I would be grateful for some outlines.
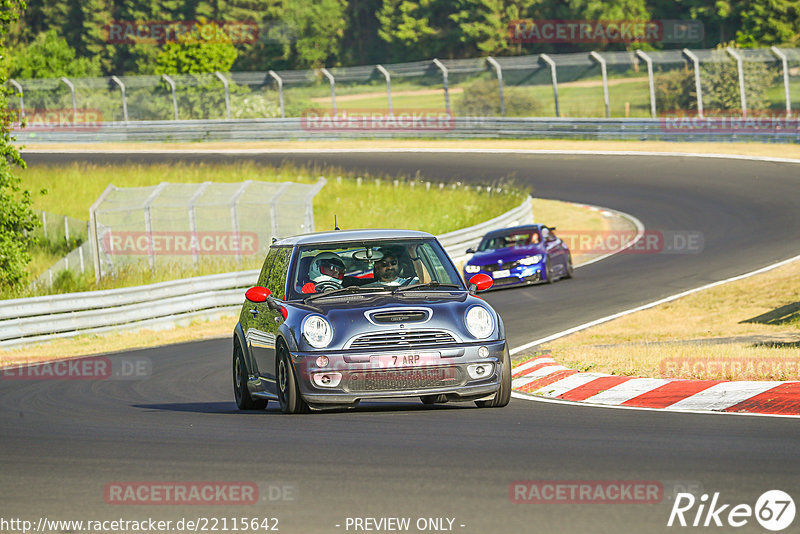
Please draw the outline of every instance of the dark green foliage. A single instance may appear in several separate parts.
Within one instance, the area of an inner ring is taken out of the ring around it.
[[[671,113],[679,111],[692,110],[697,109],[696,102],[695,79],[692,71],[685,68],[658,73],[655,77],[655,82],[654,87],[658,113]]]
[[[471,116],[475,117],[486,116],[501,116],[501,109],[498,90],[498,84],[496,80],[480,80],[466,88],[456,108],[457,114],[461,116]],[[539,102],[531,96],[525,93],[525,87],[504,87],[505,116],[522,116],[527,117],[536,116],[542,107]]]
[[[99,62],[85,57],[76,57],[76,52],[54,29],[43,33],[39,34],[32,43],[18,51],[12,56],[11,77],[24,79],[35,78],[78,77],[98,76],[101,70]]]

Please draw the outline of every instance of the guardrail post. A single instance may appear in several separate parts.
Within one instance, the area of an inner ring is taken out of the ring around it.
[[[787,119],[791,114],[791,106],[789,82],[789,77],[788,60],[786,55],[781,50],[774,46],[769,49],[781,60],[784,85],[784,89],[786,109]]]
[[[487,62],[495,69],[498,81],[501,115],[505,116],[505,107],[503,87],[503,83],[502,70],[501,66],[492,56],[487,57]]]
[[[447,115],[451,115],[451,111],[449,94],[448,79],[448,71],[442,62],[437,59],[433,59],[433,64],[442,71],[444,93],[445,97],[445,103],[446,111]]]
[[[231,118],[230,104],[229,85],[228,81],[220,72],[216,71],[215,72],[216,77],[223,83],[224,87],[225,94],[225,98],[226,116],[229,121]]]
[[[236,257],[237,264],[241,264],[242,260],[241,249],[240,226],[239,227],[237,204],[238,200],[241,196],[252,183],[252,180],[248,180],[243,182],[239,189],[234,194],[231,199],[231,217],[233,234],[237,244],[236,251]]]
[[[67,85],[70,90],[72,98],[73,110],[73,123],[77,123],[77,102],[76,97],[75,88],[71,81],[65,77],[61,77],[60,80]]]
[[[654,86],[653,59],[641,50],[636,50],[636,55],[646,62],[648,74],[649,92],[650,99],[651,117],[655,119],[657,114]]]
[[[281,78],[275,71],[271,70],[267,72],[276,82],[278,86],[279,94],[279,102],[280,106],[281,118],[285,118],[284,98],[283,91],[283,82]]]
[[[391,90],[391,80],[390,73],[381,65],[376,65],[376,69],[383,75],[386,81],[387,88],[387,92],[389,115],[392,116],[393,114],[393,108]]]
[[[594,51],[590,51],[590,56],[594,59],[600,64],[602,76],[604,97],[605,113],[605,117],[610,119],[610,108],[608,87],[607,72],[607,67],[605,59],[601,55]]]
[[[336,117],[337,115],[337,110],[335,94],[335,80],[332,74],[325,68],[321,68],[320,71],[329,81],[331,89],[332,107],[333,112],[333,116]]]
[[[100,255],[100,246],[96,211],[110,193],[117,188],[112,184],[109,184],[102,194],[90,207],[89,235],[93,250],[92,251],[95,274],[95,280],[98,285],[102,277]]]
[[[553,90],[555,107],[555,113],[556,117],[560,117],[558,93],[557,71],[556,64],[552,58],[546,54],[540,54],[540,59],[547,63],[550,67]]]
[[[192,237],[196,236],[197,229],[195,204],[197,200],[204,192],[208,188],[211,183],[210,180],[202,183],[190,198],[188,202],[188,208],[190,235],[190,242]],[[196,266],[199,261],[198,251],[193,248],[192,253],[193,262]]]
[[[746,118],[747,112],[745,85],[743,66],[743,60],[741,55],[736,51],[730,47],[726,48],[727,53],[735,59],[737,64],[738,77],[742,116]]]
[[[696,55],[692,53],[689,49],[685,48],[681,51],[685,56],[691,60],[693,64],[697,101],[698,117],[702,119],[704,115],[703,113],[702,90],[701,84],[700,63]]]
[[[20,109],[20,118],[24,117],[25,113],[24,111],[23,88],[18,82],[13,79],[9,79],[9,83],[10,83],[17,89],[19,93]]]
[[[166,74],[162,74],[162,78],[170,85],[171,89],[173,105],[174,116],[174,120],[179,120],[178,115],[178,109],[176,93],[176,88],[175,83],[171,77]]]
[[[113,81],[117,84],[121,91],[121,95],[122,103],[123,110],[124,122],[128,123],[128,113],[126,95],[126,90],[125,86],[121,80],[116,76],[111,76],[112,81]]]

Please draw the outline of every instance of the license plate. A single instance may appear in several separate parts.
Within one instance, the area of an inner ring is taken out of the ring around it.
[[[493,273],[493,277],[496,278],[500,278],[509,277],[510,275],[510,270],[498,270]]]
[[[410,353],[408,354],[400,354],[373,356],[370,357],[370,363],[372,367],[377,368],[419,367],[420,366],[437,365],[441,363],[441,359],[439,353]]]

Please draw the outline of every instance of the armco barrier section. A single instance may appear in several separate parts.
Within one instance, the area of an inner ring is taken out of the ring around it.
[[[516,118],[494,117],[454,117],[446,128],[438,128],[434,131],[423,127],[369,128],[343,126],[339,128],[310,128],[300,118],[278,119],[156,121],[107,122],[95,129],[76,128],[69,130],[35,131],[18,130],[13,133],[19,143],[83,143],[130,142],[254,141],[425,138],[465,139],[474,138],[561,138],[618,140],[715,141],[749,141],[787,143],[800,143],[800,118],[788,118],[760,119],[756,116],[746,119],[726,118],[688,119],[668,118],[652,119],[630,118]]]
[[[0,347],[11,347],[86,334],[93,334],[119,330],[132,330],[144,328],[165,328],[180,322],[195,319],[211,319],[226,313],[235,312],[242,306],[244,290],[256,282],[259,270],[250,270],[171,281],[136,287],[8,300],[0,303]],[[455,258],[462,256],[467,247],[476,245],[481,236],[489,230],[533,222],[533,216],[529,198],[520,205],[498,217],[477,225],[439,236],[448,254]]]

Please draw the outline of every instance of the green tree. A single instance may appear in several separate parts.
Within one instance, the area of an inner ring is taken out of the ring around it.
[[[81,23],[80,42],[77,47],[78,54],[94,58],[99,64],[103,73],[109,73],[114,60],[115,47],[108,43],[106,27],[112,20],[112,0],[82,0],[80,7],[81,11]]]
[[[321,67],[335,62],[340,52],[340,45],[346,25],[344,17],[346,6],[346,0],[283,0],[279,17],[287,26],[287,34],[282,40],[284,58],[294,60],[297,66],[305,68]]]
[[[37,36],[36,40],[16,53],[12,59],[11,77],[26,79],[37,78],[98,76],[101,71],[99,63],[96,59],[91,60],[84,57],[77,57],[74,49],[54,29]]]
[[[222,31],[216,23],[196,24],[193,31],[184,33],[178,38],[178,42],[171,42],[164,44],[156,59],[156,65],[159,73],[176,74],[192,74],[218,72],[228,72],[236,59],[238,52],[231,42],[229,37]]]
[[[766,0],[762,1],[749,3],[742,13],[742,22],[741,29],[736,32],[736,38],[739,45],[751,47],[784,44],[795,47],[800,41],[800,0]]]
[[[510,42],[509,25],[511,21],[523,19],[529,17],[532,7],[538,4],[538,0],[518,0],[509,2],[504,0],[459,0],[456,5],[457,11],[449,17],[457,24],[459,41],[463,43],[465,51],[469,51],[473,55],[496,55],[507,54],[511,52],[520,53],[520,45]]]
[[[0,62],[0,288],[7,291],[19,288],[27,276],[26,268],[30,260],[30,248],[35,241],[32,232],[39,222],[31,208],[32,200],[29,192],[21,189],[21,181],[14,173],[15,168],[25,168],[25,163],[18,151],[12,143],[11,124],[14,117],[7,105],[7,98],[9,91],[5,86],[9,76],[4,64]],[[10,27],[18,18],[25,5],[24,0],[0,0],[0,57],[6,57],[6,51],[2,39],[8,32]]]

